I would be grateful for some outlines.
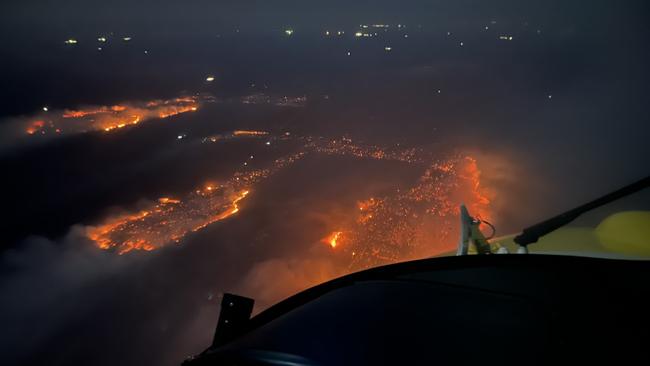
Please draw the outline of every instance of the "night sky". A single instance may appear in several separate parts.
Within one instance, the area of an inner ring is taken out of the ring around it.
[[[452,251],[457,235],[455,208],[462,202],[491,219],[502,236],[647,175],[650,162],[648,111],[650,11],[646,1],[206,1],[24,1],[0,3],[0,159],[3,214],[0,245],[0,352],[4,364],[176,364],[206,347],[211,340],[221,294],[230,291],[257,298],[258,311],[300,290],[353,270]],[[649,208],[647,195],[590,215],[576,225],[595,225],[614,210]]]

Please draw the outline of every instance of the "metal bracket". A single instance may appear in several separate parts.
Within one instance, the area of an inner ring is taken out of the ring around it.
[[[460,240],[457,250],[457,256],[468,255],[470,244],[474,245],[478,254],[491,254],[491,248],[489,243],[479,228],[481,221],[472,217],[469,213],[465,205],[461,203],[460,210],[460,221],[461,225]]]

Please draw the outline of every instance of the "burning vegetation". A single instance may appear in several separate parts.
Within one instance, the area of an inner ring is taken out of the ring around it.
[[[197,231],[212,223],[223,220],[239,212],[239,202],[249,194],[249,190],[237,190],[233,185],[223,185],[216,187],[211,187],[193,192],[184,201],[167,198],[160,198],[157,204],[136,214],[128,214],[110,219],[101,225],[87,228],[87,236],[101,249],[112,250],[122,254],[135,250],[151,251],[170,243],[178,242],[189,233]]]
[[[109,106],[89,107],[76,110],[65,110],[59,113],[52,111],[47,111],[32,122],[28,122],[25,133],[29,135],[47,135],[69,133],[80,133],[94,131],[101,131],[108,132],[130,126],[136,125],[142,122],[155,119],[165,119],[180,114],[199,110],[198,97],[181,97],[167,100],[156,100],[139,103],[127,103],[119,105]]]
[[[273,160],[270,166],[255,168],[246,164],[225,181],[208,185],[177,198],[162,197],[147,210],[110,219],[99,225],[88,229],[88,236],[100,248],[122,254],[135,250],[148,251],[181,241],[186,235],[233,216],[241,210],[240,204],[261,181],[301,159],[308,154],[346,155],[358,158],[395,161],[426,167],[412,187],[396,190],[381,197],[360,197],[350,219],[337,225],[335,230],[320,240],[334,251],[334,255],[346,258],[348,269],[355,270],[398,261],[439,254],[452,250],[457,236],[458,206],[464,202],[473,213],[484,219],[491,219],[490,201],[480,183],[481,175],[476,159],[460,155],[438,160],[420,149],[384,148],[378,146],[357,144],[346,138],[334,140],[307,136],[295,137],[289,134],[273,135],[265,131],[248,131],[242,130],[221,136],[204,138],[203,143],[216,143],[225,138],[261,139],[266,145],[272,141],[297,140],[303,143],[296,153]]]
[[[343,233],[344,232],[339,231],[335,231],[322,240],[325,243],[329,245],[333,248],[336,248],[337,246],[338,241]]]
[[[344,228],[346,245],[341,248],[349,258],[349,269],[356,270],[399,261],[437,255],[453,250],[458,234],[458,208],[461,203],[469,205],[470,209],[484,219],[490,219],[491,215],[488,199],[480,187],[480,172],[474,158],[458,156],[442,162],[434,162],[425,171],[414,186],[406,190],[396,190],[393,194],[378,198],[374,197],[357,202],[358,211],[356,220],[348,227]]]

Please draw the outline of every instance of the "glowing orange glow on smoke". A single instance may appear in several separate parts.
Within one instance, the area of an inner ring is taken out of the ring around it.
[[[471,214],[480,218],[481,219],[490,221],[492,217],[490,206],[491,201],[487,196],[487,192],[482,188],[480,183],[481,177],[481,172],[478,167],[477,160],[471,157],[466,157],[464,167],[459,173],[459,177],[468,180],[470,183],[471,193],[471,200],[467,203]]]
[[[45,122],[41,120],[36,120],[38,121],[35,121],[27,128],[26,133],[31,135],[35,133],[43,128],[45,124]]]
[[[336,247],[340,238],[343,233],[344,232],[339,231],[335,231],[322,240],[325,243],[329,245],[333,248],[337,248]]]

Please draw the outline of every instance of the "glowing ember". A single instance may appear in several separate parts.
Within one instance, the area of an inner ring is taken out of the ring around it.
[[[329,245],[333,248],[336,248],[338,240],[339,240],[343,232],[339,231],[334,231],[336,232],[333,232],[325,238],[322,241]]]

